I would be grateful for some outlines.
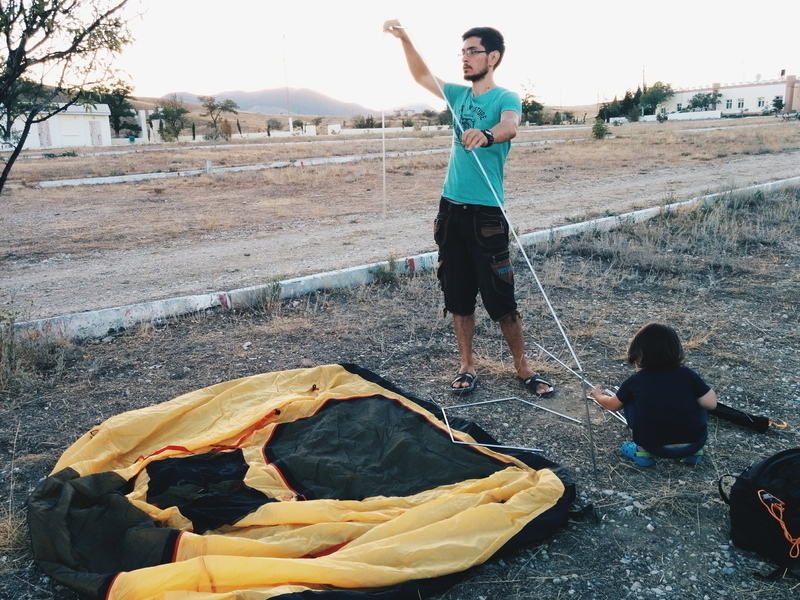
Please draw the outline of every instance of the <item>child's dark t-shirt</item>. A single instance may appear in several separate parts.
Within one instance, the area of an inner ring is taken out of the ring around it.
[[[628,422],[628,426],[632,429],[634,441],[641,447],[656,447],[665,445],[698,442],[706,433],[708,416],[706,411],[698,405],[697,400],[711,389],[696,372],[684,366],[657,371],[647,370],[638,371],[623,382],[616,395],[623,404]]]

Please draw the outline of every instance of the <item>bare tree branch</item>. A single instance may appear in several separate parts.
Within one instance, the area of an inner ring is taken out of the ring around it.
[[[22,131],[0,177],[0,193],[7,179],[8,174],[33,125],[44,121],[74,105],[87,87],[109,81],[113,75],[112,60],[132,40],[123,11],[130,0],[0,0],[0,35],[5,44],[0,47],[0,119],[4,124],[2,129],[7,142],[11,140],[11,127],[18,118],[22,123]]]

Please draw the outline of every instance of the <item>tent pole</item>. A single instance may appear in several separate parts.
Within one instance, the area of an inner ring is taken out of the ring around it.
[[[589,392],[587,382],[585,378],[581,376],[582,384],[582,389],[586,412],[586,421],[589,438],[590,451],[593,469],[593,477],[595,482],[597,482],[598,477],[596,456],[595,445],[593,437],[593,430],[590,413],[589,398]]]

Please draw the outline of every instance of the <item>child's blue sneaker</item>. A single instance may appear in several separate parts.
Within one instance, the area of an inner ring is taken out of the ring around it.
[[[634,442],[626,442],[621,445],[620,451],[622,455],[631,459],[639,466],[652,466],[655,462],[653,456],[648,452],[643,450],[639,451],[637,444]]]
[[[681,462],[688,464],[698,464],[702,463],[704,452],[702,448],[694,454],[690,456],[682,458]]]

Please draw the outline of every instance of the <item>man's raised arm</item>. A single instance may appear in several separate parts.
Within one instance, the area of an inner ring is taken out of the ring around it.
[[[403,49],[405,54],[409,69],[415,81],[423,87],[438,97],[443,98],[442,90],[445,83],[431,74],[421,56],[414,46],[407,32],[397,19],[393,19],[385,22],[383,26],[383,31],[392,35],[401,40]]]

